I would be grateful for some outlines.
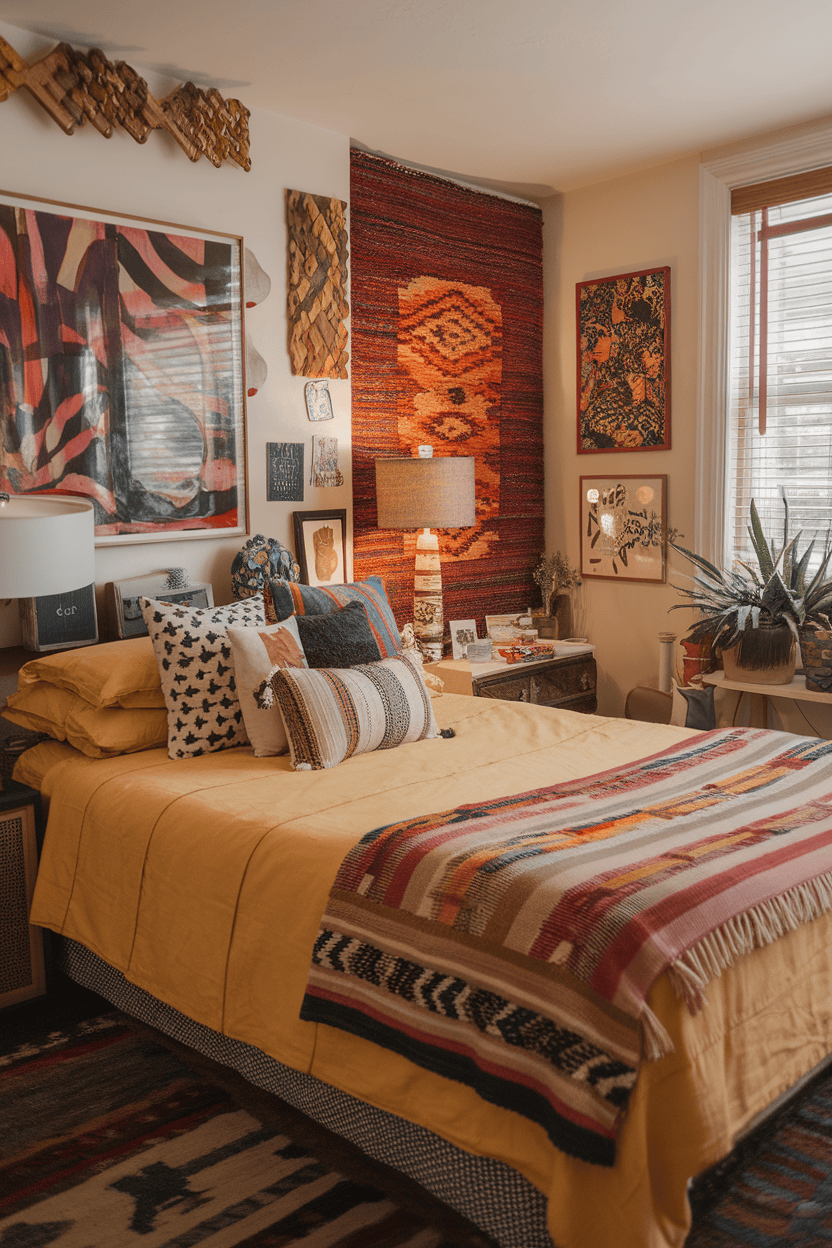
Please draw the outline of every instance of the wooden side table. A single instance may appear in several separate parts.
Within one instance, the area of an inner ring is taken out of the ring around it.
[[[575,648],[575,652],[523,663],[509,664],[502,659],[477,664],[466,660],[445,659],[425,666],[426,671],[436,675],[443,680],[446,692],[517,701],[593,714],[597,706],[597,670],[591,646]]]
[[[0,1009],[45,994],[46,976],[43,930],[30,926],[29,918],[36,873],[41,832],[41,812],[40,793],[28,786],[7,780],[0,794]]]
[[[783,698],[798,702],[812,702],[832,706],[832,695],[806,689],[805,675],[796,675],[789,684],[767,684],[727,679],[723,671],[719,671],[702,676],[703,684],[742,693],[747,693],[751,696],[750,715],[750,725],[756,727],[767,727],[767,698]]]

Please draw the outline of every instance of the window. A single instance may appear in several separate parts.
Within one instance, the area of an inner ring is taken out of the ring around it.
[[[832,525],[832,169],[735,190],[732,197],[730,347],[726,490],[727,554],[734,559],[753,558],[747,531],[750,503],[753,498],[766,532],[780,542],[783,530],[782,485],[789,501],[790,538],[802,529],[805,542],[815,537],[818,551]]]

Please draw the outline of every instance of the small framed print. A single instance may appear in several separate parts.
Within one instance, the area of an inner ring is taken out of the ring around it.
[[[492,628],[501,628],[520,627],[518,620],[528,613],[521,611],[510,614],[485,615],[486,630],[487,636],[492,636]]]
[[[334,417],[328,380],[310,381],[305,384],[305,398],[308,417],[310,421],[332,420]]]
[[[300,581],[311,586],[321,586],[346,583],[345,555],[346,533],[346,508],[311,512],[295,512],[293,516],[297,559],[300,569]]]
[[[452,645],[452,659],[464,659],[466,655],[466,648],[469,643],[477,640],[476,620],[467,620],[465,621],[451,621],[449,626]]]
[[[199,608],[213,606],[213,590],[211,584],[200,582],[172,588],[168,572],[154,574],[107,583],[104,588],[103,607],[102,612],[104,631],[109,639],[123,639],[148,634],[139,603],[139,598],[143,596],[173,604]]]
[[[581,576],[605,579],[663,583],[666,578],[666,476],[620,475],[607,477],[580,477]]]

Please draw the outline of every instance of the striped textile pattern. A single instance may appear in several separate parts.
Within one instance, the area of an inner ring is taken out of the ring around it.
[[[269,580],[269,593],[278,622],[294,614],[300,616],[332,613],[357,600],[365,607],[373,634],[382,658],[392,657],[401,651],[401,641],[398,627],[387,597],[384,580],[377,576],[368,576],[364,581],[340,585],[311,587],[303,584],[276,579]]]
[[[613,1165],[617,1133],[643,1056],[656,1059],[673,1048],[669,1037],[646,1002],[653,983],[667,969],[692,1010],[700,1008],[706,983],[737,958],[832,908],[832,743],[743,727],[704,733],[618,770],[394,824],[368,833],[342,862],[320,925],[301,1016],[368,1037],[425,1067],[472,1086],[486,1099],[538,1121],[559,1148],[591,1162]]]
[[[279,707],[287,733],[292,765],[295,770],[318,770],[332,767],[354,755],[397,746],[439,735],[428,692],[420,673],[404,655],[346,669],[274,669],[271,676],[270,689]],[[268,689],[260,697],[260,705],[268,710],[271,700]]]

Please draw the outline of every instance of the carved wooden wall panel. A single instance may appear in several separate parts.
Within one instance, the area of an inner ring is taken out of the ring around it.
[[[188,82],[160,102],[152,95],[145,80],[125,62],[112,63],[98,48],[82,53],[63,43],[31,66],[0,35],[0,103],[23,85],[68,135],[87,120],[105,137],[110,138],[116,126],[123,128],[139,143],[144,143],[152,129],[165,129],[194,162],[204,155],[218,168],[226,158],[234,161],[246,171],[250,169],[248,120],[250,113],[237,99],[225,99],[214,87],[205,91]]]
[[[346,296],[347,282],[348,242],[346,226],[346,204],[340,200],[289,190],[286,194],[288,236],[288,297],[289,351],[293,374],[313,378],[347,378],[349,355],[347,351],[348,333],[346,323],[350,308]]]

